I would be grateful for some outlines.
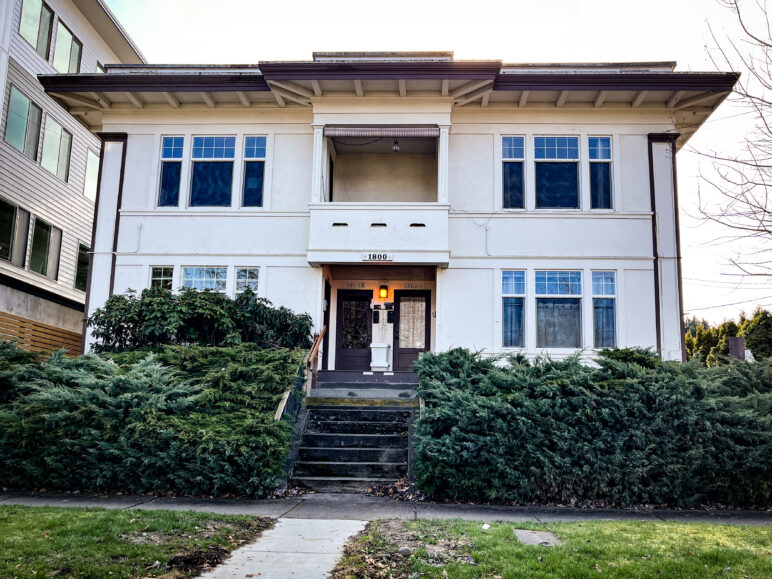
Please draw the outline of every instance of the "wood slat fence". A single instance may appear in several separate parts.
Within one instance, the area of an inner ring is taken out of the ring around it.
[[[0,338],[17,341],[20,347],[34,352],[52,351],[64,348],[68,350],[67,354],[74,357],[79,355],[81,343],[81,334],[56,327],[4,312],[0,312]]]

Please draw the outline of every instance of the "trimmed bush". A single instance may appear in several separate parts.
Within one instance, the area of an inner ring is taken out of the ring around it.
[[[281,476],[292,426],[287,421],[275,422],[273,415],[284,391],[294,383],[302,351],[262,348],[248,343],[231,348],[168,347],[137,362],[135,353],[116,354],[114,362],[90,354],[71,360],[59,352],[39,364],[10,343],[0,343],[0,470],[0,485],[16,488],[95,491],[170,492],[187,494],[263,496],[276,486]]]
[[[243,342],[254,343],[264,347],[309,348],[312,320],[308,314],[297,314],[284,307],[273,307],[269,300],[255,297],[249,289],[234,300],[222,294],[207,290],[181,289],[177,294],[162,288],[145,289],[138,295],[133,291],[110,297],[102,308],[97,310],[86,320],[96,341],[93,347],[95,352],[117,352],[156,349],[169,344],[211,346],[232,346]]]
[[[454,500],[566,503],[590,500],[621,506],[644,504],[688,506],[711,502],[739,505],[770,505],[772,496],[772,361],[754,364],[740,363],[707,370],[695,362],[686,364],[660,362],[649,352],[638,350],[605,351],[596,369],[582,365],[576,357],[561,361],[539,360],[532,364],[521,358],[512,358],[507,365],[458,348],[442,354],[424,354],[414,366],[420,381],[418,393],[427,403],[416,429],[416,475],[418,486],[430,496]]]

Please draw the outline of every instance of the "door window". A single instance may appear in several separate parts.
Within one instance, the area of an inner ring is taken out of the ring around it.
[[[399,304],[399,348],[407,348],[424,349],[426,342],[426,298],[421,296],[405,296],[400,299]]]
[[[344,299],[342,306],[343,310],[342,321],[342,349],[364,349],[370,347],[370,305],[369,300],[356,300]]]

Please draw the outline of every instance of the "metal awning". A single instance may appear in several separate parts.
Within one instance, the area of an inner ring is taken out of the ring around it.
[[[441,135],[438,127],[341,127],[327,126],[324,129],[324,137],[384,137],[388,138],[407,137],[432,137],[437,138]]]

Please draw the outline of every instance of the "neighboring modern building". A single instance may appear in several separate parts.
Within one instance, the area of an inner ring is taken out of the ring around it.
[[[18,340],[23,345],[36,351],[66,347],[76,352],[80,349],[88,263],[99,165],[100,141],[83,122],[82,114],[77,107],[67,111],[46,94],[37,80],[37,75],[59,73],[69,74],[102,72],[106,63],[144,63],[143,58],[102,0],[0,0],[0,208],[0,337]]]
[[[248,287],[277,304],[312,314],[317,333],[326,325],[322,367],[339,370],[407,370],[420,352],[461,346],[491,353],[562,356],[611,346],[656,347],[667,360],[684,357],[675,154],[724,99],[738,79],[735,73],[673,72],[674,63],[555,65],[512,65],[494,61],[454,61],[451,53],[316,53],[311,62],[266,62],[256,66],[109,66],[106,74],[82,73],[39,77],[47,93],[100,131],[103,149],[88,310],[101,306],[111,294],[154,286],[208,288],[234,296]]]

